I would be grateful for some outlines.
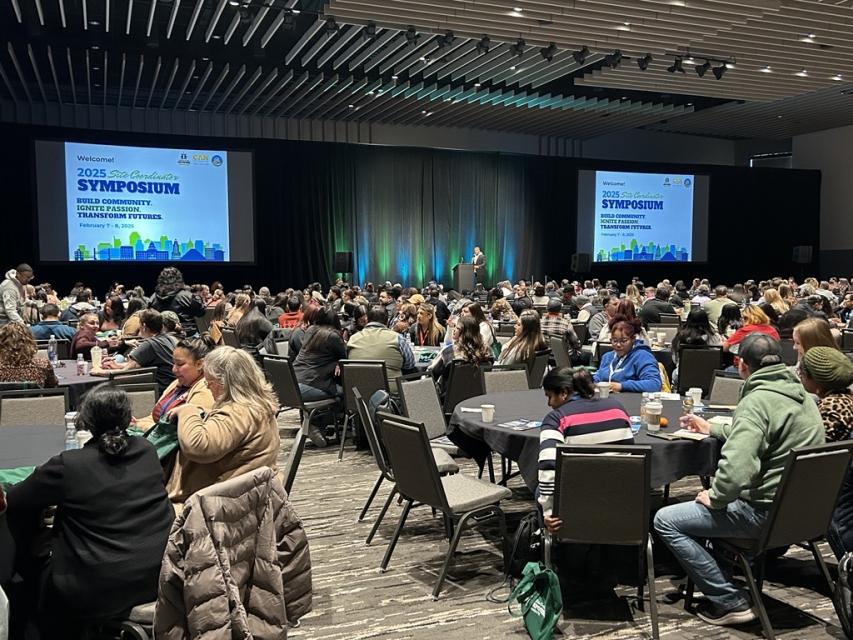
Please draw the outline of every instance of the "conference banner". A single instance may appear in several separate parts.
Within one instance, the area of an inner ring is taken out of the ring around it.
[[[594,260],[600,262],[690,261],[692,253],[694,188],[695,177],[691,175],[636,173],[596,171],[595,187]]]
[[[184,150],[70,143],[65,143],[66,203],[68,230],[68,258],[74,261],[229,261],[229,237],[227,152],[211,150]]]

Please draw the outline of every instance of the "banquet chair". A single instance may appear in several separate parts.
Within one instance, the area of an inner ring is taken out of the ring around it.
[[[562,337],[552,336],[549,339],[551,350],[555,363],[556,367],[560,368],[565,367],[571,367],[571,359],[565,342]]]
[[[842,333],[841,348],[844,351],[853,351],[853,330],[846,329],[842,329]]]
[[[65,426],[65,415],[69,410],[70,406],[68,388],[63,388],[49,389],[14,390],[0,392],[0,427],[37,425],[44,426]]]
[[[529,386],[527,372],[523,365],[519,367],[496,367],[491,370],[482,370],[483,383],[483,387],[486,394],[527,390]]]
[[[70,360],[70,341],[66,339],[59,339],[58,337],[56,341],[57,345],[57,358],[60,360]],[[49,342],[49,340],[38,340],[36,343],[38,351],[45,351],[45,358]]]
[[[680,317],[676,314],[672,314],[660,313],[660,319],[659,324],[674,326],[679,327],[681,323]]]
[[[445,374],[448,380],[443,405],[444,414],[450,415],[459,403],[470,398],[484,394],[481,371],[484,366],[460,361],[453,361],[448,366]]]
[[[446,529],[452,536],[444,563],[432,593],[433,600],[437,600],[462,533],[470,525],[479,524],[488,519],[497,519],[500,531],[501,556],[506,567],[506,523],[504,513],[500,507],[501,500],[512,497],[512,493],[509,489],[459,473],[440,477],[429,443],[426,430],[423,424],[404,419],[399,416],[379,412],[377,416],[381,425],[381,434],[393,469],[398,491],[404,501],[403,509],[381,564],[380,571],[385,573],[410,510],[416,504],[431,507],[445,516]]]
[[[112,382],[114,387],[124,390],[127,394],[131,404],[131,412],[134,417],[144,417],[150,415],[159,398],[158,389],[157,385],[152,382],[136,383],[129,383],[119,379]]]
[[[648,336],[653,339],[656,338],[656,333],[661,332],[666,333],[665,339],[666,343],[670,344],[679,331],[679,327],[674,325],[655,323],[650,323],[648,329]]]
[[[703,396],[707,396],[716,370],[720,370],[722,363],[722,350],[718,347],[692,347],[686,346],[679,349],[679,375],[677,393],[682,395],[689,389],[695,387],[701,388]]]
[[[722,560],[731,562],[739,567],[748,586],[753,606],[757,611],[765,639],[773,640],[775,635],[761,597],[764,578],[764,567],[767,551],[797,544],[811,552],[831,597],[835,587],[817,543],[824,540],[853,452],[853,441],[844,441],[835,443],[794,449],[789,454],[774,500],[761,531],[756,539],[732,538],[710,538],[716,550],[725,552],[716,555]],[[694,586],[688,579],[684,606],[687,611],[691,610]]]
[[[151,383],[155,382],[155,375],[157,371],[157,367],[138,367],[140,368],[116,370],[104,370],[102,375],[97,377],[102,377],[109,382],[120,382],[126,384],[135,383]]]
[[[712,379],[709,395],[708,403],[712,405],[726,405],[733,406],[737,405],[740,397],[740,393],[745,381],[739,377],[733,377],[721,371],[716,371]]]
[[[341,434],[338,461],[342,460],[348,425],[355,439],[355,430],[354,421],[357,415],[357,408],[353,392],[357,387],[364,397],[369,399],[378,390],[389,392],[385,360],[352,360],[346,359],[339,362],[341,370],[341,379],[344,396],[344,420]]]
[[[608,342],[597,341],[595,342],[594,361],[596,364],[600,363],[603,356],[607,353],[613,350],[612,344]]]
[[[495,329],[496,336],[503,336],[510,337],[514,336],[515,328],[515,323],[499,322]]]
[[[357,389],[353,391],[358,414],[363,426],[367,440],[380,474],[369,495],[358,517],[358,523],[363,521],[382,483],[386,480],[392,484],[392,488],[366,540],[368,546],[371,542],[397,492],[393,471],[387,456],[386,451],[367,404]],[[460,468],[447,451],[436,447],[431,447],[437,468],[440,475],[458,473]]]
[[[270,356],[265,356],[263,360],[263,368],[278,397],[281,409],[288,408],[299,409],[302,420],[300,428],[297,432],[283,472],[284,478],[284,489],[290,494],[302,456],[307,436],[307,430],[311,420],[319,412],[330,411],[335,412],[339,405],[337,399],[330,399],[308,402],[303,401],[291,360]]]
[[[241,346],[239,341],[233,328],[223,326],[221,329],[222,339],[224,345],[239,349]]]
[[[544,556],[546,566],[551,566],[552,546],[557,543],[638,546],[639,587],[637,592],[638,606],[642,611],[644,583],[648,582],[652,638],[659,638],[652,541],[649,528],[650,517],[651,447],[630,445],[592,446],[577,446],[559,445],[557,449],[553,515],[562,518],[563,523],[555,535],[545,534]]]
[[[550,349],[546,348],[535,352],[534,356],[529,359],[527,364],[528,382],[528,389],[534,389],[541,388],[551,354]]]
[[[582,345],[586,343],[590,338],[589,333],[589,328],[587,323],[579,322],[571,322],[572,326],[580,344]],[[597,338],[597,336],[593,336],[593,338]]]
[[[214,312],[214,308],[210,307],[206,307],[204,311],[203,315],[195,319],[199,335],[209,331],[213,317]]]

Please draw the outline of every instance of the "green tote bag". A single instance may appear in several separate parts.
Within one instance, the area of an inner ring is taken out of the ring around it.
[[[528,562],[522,571],[522,578],[510,596],[508,606],[510,614],[514,617],[522,617],[527,631],[532,640],[551,640],[562,611],[562,597],[558,577],[554,572],[538,562]],[[512,608],[513,601],[517,601],[520,606],[520,612],[514,612]]]

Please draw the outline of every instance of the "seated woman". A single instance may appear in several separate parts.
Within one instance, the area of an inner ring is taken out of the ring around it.
[[[204,358],[203,367],[205,380],[214,399],[212,410],[204,414],[197,405],[183,404],[170,411],[177,419],[180,450],[173,473],[167,487],[170,499],[175,503],[182,503],[193,493],[208,486],[265,466],[275,469],[280,447],[279,433],[275,417],[279,407],[278,399],[258,366],[248,353],[224,345],[213,350]]]
[[[473,317],[478,324],[483,343],[487,349],[491,349],[493,344],[496,340],[496,336],[492,327],[478,302],[473,302],[462,307],[460,314],[461,317],[468,316]]]
[[[100,331],[120,331],[125,323],[126,317],[124,304],[121,298],[117,296],[111,296],[105,302],[102,310],[99,315],[100,323]]]
[[[798,360],[801,361],[806,353],[811,349],[818,346],[829,347],[837,350],[838,346],[829,323],[822,318],[813,317],[815,318],[808,318],[796,324],[793,328],[792,336],[794,348],[798,355]]]
[[[453,362],[458,362],[478,364],[491,364],[493,360],[492,352],[483,342],[479,324],[471,315],[463,315],[451,320],[451,330],[452,340],[431,363],[428,368],[439,381],[439,385],[442,390],[442,396],[446,389],[446,372]]]
[[[70,354],[72,359],[76,359],[77,355],[83,353],[84,359],[91,360],[91,349],[96,345],[103,349],[105,353],[110,349],[115,349],[119,344],[119,338],[115,336],[105,340],[97,338],[97,334],[100,326],[100,322],[97,314],[93,313],[86,313],[80,319],[77,332],[72,339],[70,347]]]
[[[262,298],[256,297],[246,314],[244,314],[235,326],[235,334],[242,348],[254,349],[257,350],[267,337],[272,330],[273,326],[266,316],[266,303]]]
[[[339,320],[336,313],[330,309],[320,309],[312,325],[305,331],[300,349],[293,362],[293,367],[303,399],[307,402],[339,397],[343,395],[342,387],[335,381],[339,361],[347,358],[347,348],[342,338]]]
[[[612,392],[657,392],[661,390],[662,382],[657,362],[648,345],[636,340],[641,328],[641,321],[636,317],[630,320],[618,312],[609,322],[613,350],[606,353],[602,358],[598,369],[593,378],[595,382],[609,382]]]
[[[491,306],[490,312],[493,322],[500,322],[504,323],[517,322],[518,318],[509,303],[505,298],[498,298]]]
[[[702,308],[696,308],[689,313],[685,322],[673,338],[671,347],[673,361],[676,367],[673,373],[673,385],[678,380],[678,366],[679,352],[682,347],[720,346],[723,342],[719,335],[715,332],[710,323],[707,312]]]
[[[588,371],[582,368],[571,369],[564,367],[551,370],[543,379],[543,388],[551,410],[542,421],[538,462],[538,503],[543,512],[545,525],[553,534],[563,522],[552,515],[555,486],[555,465],[557,446],[564,444],[634,444],[629,415],[616,397],[594,400],[594,383]]]
[[[203,374],[203,360],[216,346],[210,334],[204,333],[197,338],[180,340],[174,348],[172,356],[172,371],[176,379],[166,388],[154,407],[150,415],[136,419],[136,428],[147,430],[166,417],[171,409],[184,404],[194,405],[208,412],[213,406],[214,400]]]
[[[521,314],[515,328],[515,334],[503,347],[497,364],[526,364],[533,359],[536,352],[548,348],[541,332],[540,315],[534,310],[525,310]]]
[[[126,312],[126,318],[121,328],[121,336],[138,336],[140,324],[139,315],[146,307],[144,300],[139,297],[134,297],[128,301]]]
[[[409,331],[412,344],[420,346],[441,346],[444,340],[445,334],[445,330],[438,321],[436,315],[434,306],[428,303],[421,303],[418,309],[416,319],[416,324],[412,326]]]
[[[234,299],[233,307],[230,311],[226,319],[227,324],[232,327],[235,327],[239,321],[249,310],[251,306],[251,299],[249,295],[244,293],[239,293]]]
[[[59,384],[54,370],[46,358],[36,358],[37,346],[29,328],[23,324],[13,322],[0,327],[0,382],[29,382],[34,383],[41,387],[55,387]]]
[[[733,345],[738,345],[744,338],[752,333],[763,333],[778,341],[780,338],[778,332],[770,324],[769,318],[757,305],[749,304],[743,310],[742,315],[744,324],[723,342],[723,351],[729,351]],[[722,309],[728,308],[728,305]]]
[[[819,396],[818,406],[826,431],[826,439],[831,442],[849,439],[853,430],[853,392],[848,388],[853,382],[853,364],[845,354],[833,346],[816,346],[807,350],[800,363],[799,374],[804,387],[808,392]]]
[[[719,336],[724,340],[730,337],[739,329],[743,326],[743,320],[739,306],[735,304],[727,304],[722,307],[716,329]]]
[[[134,606],[156,600],[160,567],[174,515],[165,491],[162,469],[153,446],[143,438],[128,436],[125,430],[131,419],[130,402],[125,391],[108,385],[100,385],[87,393],[77,419],[77,427],[92,432],[93,438],[82,448],[61,453],[36,469],[29,478],[11,487],[7,497],[10,529],[17,540],[19,553],[30,550],[42,510],[55,505],[57,510],[49,543],[50,551],[41,562],[19,556],[19,566],[28,567],[22,575],[41,587],[39,624],[43,626],[43,638],[77,638],[81,622],[121,618]]]

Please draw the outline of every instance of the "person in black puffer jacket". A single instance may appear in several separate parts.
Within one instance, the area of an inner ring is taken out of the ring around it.
[[[195,319],[204,315],[204,307],[200,299],[193,295],[184,282],[182,274],[176,267],[165,267],[159,274],[155,291],[150,304],[151,308],[161,311],[171,310],[177,314],[185,333],[189,338],[197,335],[198,331]]]

